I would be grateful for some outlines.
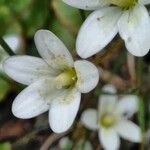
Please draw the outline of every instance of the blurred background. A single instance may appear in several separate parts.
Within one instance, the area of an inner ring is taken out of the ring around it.
[[[18,119],[13,116],[11,112],[11,105],[16,95],[25,87],[8,78],[4,73],[2,67],[3,60],[10,56],[4,50],[0,45],[0,150],[31,150],[37,150],[39,149],[44,150],[48,149],[52,150],[89,150],[91,149],[98,150],[102,149],[98,140],[97,133],[87,130],[80,122],[80,117],[83,110],[90,107],[97,108],[97,100],[103,85],[109,83],[114,85],[119,90],[119,94],[137,94],[140,96],[139,107],[139,112],[132,119],[141,127],[144,136],[142,144],[135,144],[123,140],[120,149],[123,150],[132,150],[145,149],[150,150],[150,102],[149,104],[150,96],[150,65],[149,67],[150,60],[150,56],[149,54],[143,58],[135,58],[127,52],[124,46],[124,43],[118,35],[102,52],[88,59],[103,69],[100,78],[100,82],[96,89],[88,94],[82,96],[82,103],[77,117],[72,128],[66,133],[58,135],[52,132],[48,124],[47,113],[33,119],[25,120]],[[81,25],[90,12],[79,10],[71,7],[65,4],[60,0],[0,0],[0,35],[14,51],[17,54],[23,54],[39,56],[35,47],[34,40],[34,34],[39,29],[47,29],[55,33],[66,45],[74,57],[74,59],[79,59],[75,50],[75,44],[76,36]]]

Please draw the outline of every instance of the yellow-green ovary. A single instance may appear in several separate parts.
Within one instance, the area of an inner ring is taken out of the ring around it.
[[[105,114],[101,116],[99,120],[100,125],[102,125],[102,126],[107,128],[112,126],[116,123],[116,119],[114,115],[110,114]]]
[[[67,69],[65,70],[57,76],[55,80],[56,82],[57,87],[61,88],[64,87],[68,87],[74,85],[77,79],[77,78],[76,74],[75,69],[71,68],[72,69]]]

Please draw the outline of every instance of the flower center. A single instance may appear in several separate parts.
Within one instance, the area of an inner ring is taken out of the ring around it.
[[[112,126],[116,123],[116,117],[114,115],[110,114],[105,114],[100,117],[100,122],[99,120],[100,125],[102,125],[104,127],[108,128]]]
[[[124,9],[128,9],[135,5],[138,1],[139,0],[109,0],[111,4],[118,6]]]
[[[76,83],[77,77],[76,73],[74,68],[70,68],[72,69],[67,69],[65,70],[56,77],[55,79],[57,87],[57,88],[61,89],[60,88],[64,87],[68,87],[72,86]]]

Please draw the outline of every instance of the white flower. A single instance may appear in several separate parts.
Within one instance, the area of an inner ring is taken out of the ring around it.
[[[116,89],[111,85],[105,85],[102,91],[113,94],[115,95],[101,95],[99,99],[99,108],[98,112],[94,109],[89,109],[84,111],[81,118],[82,123],[88,128],[92,130],[98,129],[99,139],[103,147],[107,150],[115,150],[119,149],[120,143],[120,141],[119,136],[130,141],[135,142],[140,142],[141,138],[141,134],[140,129],[137,125],[127,119],[130,117],[137,111],[137,97],[134,95],[129,95],[123,96],[118,102],[117,100]]]
[[[96,10],[91,14],[89,16],[83,24],[79,32],[77,39],[76,48],[78,53],[82,58],[86,58],[91,56],[99,52],[113,39],[115,35],[119,32],[120,36],[124,39],[126,47],[130,53],[136,56],[143,56],[147,54],[150,48],[150,18],[148,12],[145,7],[144,5],[149,4],[150,4],[150,0],[62,0],[66,3],[72,6],[83,9],[88,10]]]
[[[45,30],[39,30],[35,35],[35,43],[39,53],[43,59],[31,56],[14,56],[7,59],[4,63],[4,70],[8,76],[18,82],[29,86],[18,95],[14,101],[12,106],[12,110],[13,114],[19,118],[25,119],[34,117],[45,112],[49,110],[49,123],[53,131],[57,133],[63,132],[67,130],[72,124],[78,111],[81,97],[81,93],[86,93],[92,90],[97,85],[99,78],[99,74],[96,66],[89,62],[84,60],[73,61],[72,57],[69,52],[65,46],[54,34],[49,31]]]
[[[21,46],[21,39],[19,35],[15,34],[10,34],[6,35],[3,37],[5,41],[9,46],[15,53],[19,51],[19,49]],[[9,57],[9,56],[1,46],[0,47],[0,71],[2,71],[2,64],[5,59]]]

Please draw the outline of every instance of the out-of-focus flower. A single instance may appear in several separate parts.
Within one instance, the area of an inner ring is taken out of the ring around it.
[[[10,34],[6,35],[3,37],[5,41],[9,46],[15,53],[19,52],[19,50],[21,47],[21,37],[19,35],[15,34]],[[9,55],[5,52],[1,46],[0,47],[0,71],[2,71],[2,64],[5,59],[9,57]]]
[[[73,149],[73,142],[70,138],[69,140],[69,137],[65,137],[61,139],[60,138],[59,145],[60,149],[63,150],[69,150]],[[93,150],[91,143],[88,141],[83,140],[85,139],[80,139],[74,146],[76,145],[75,149],[80,150]]]
[[[49,123],[53,131],[57,133],[63,132],[70,128],[76,116],[77,112],[79,108],[81,97],[81,93],[86,93],[94,89],[98,82],[99,78],[99,74],[96,66],[89,62],[84,60],[79,60],[74,62],[73,59],[68,50],[62,42],[51,32],[47,30],[39,30],[35,35],[35,43],[39,53],[43,58],[39,58],[30,56],[14,56],[7,59],[4,63],[4,69],[7,75],[13,79],[18,82],[29,86],[18,95],[14,101],[12,106],[12,110],[13,114],[19,118],[24,118],[22,119],[31,118],[37,116],[49,110]]]
[[[87,19],[83,24],[79,32],[77,39],[76,48],[78,53],[82,58],[86,58],[91,56],[102,50],[114,37],[119,31],[120,36],[124,39],[126,47],[130,53],[136,56],[143,56],[147,54],[150,48],[150,18],[148,12],[145,7],[144,5],[149,4],[150,4],[150,0],[62,0],[66,3],[74,7],[87,10],[95,10]]]
[[[141,138],[141,133],[140,129],[137,125],[127,119],[130,117],[137,111],[137,100],[138,100],[137,96],[133,95],[129,95],[123,96],[118,102],[117,100],[116,89],[111,85],[107,85],[103,87],[103,92],[106,92],[113,95],[101,95],[99,99],[99,107],[98,112],[94,109],[88,109],[83,112],[81,119],[82,123],[88,128],[92,130],[98,130],[99,138],[100,141],[103,147],[108,150],[116,150],[118,149],[120,145],[120,141],[119,136],[130,141],[135,142],[140,142]]]

